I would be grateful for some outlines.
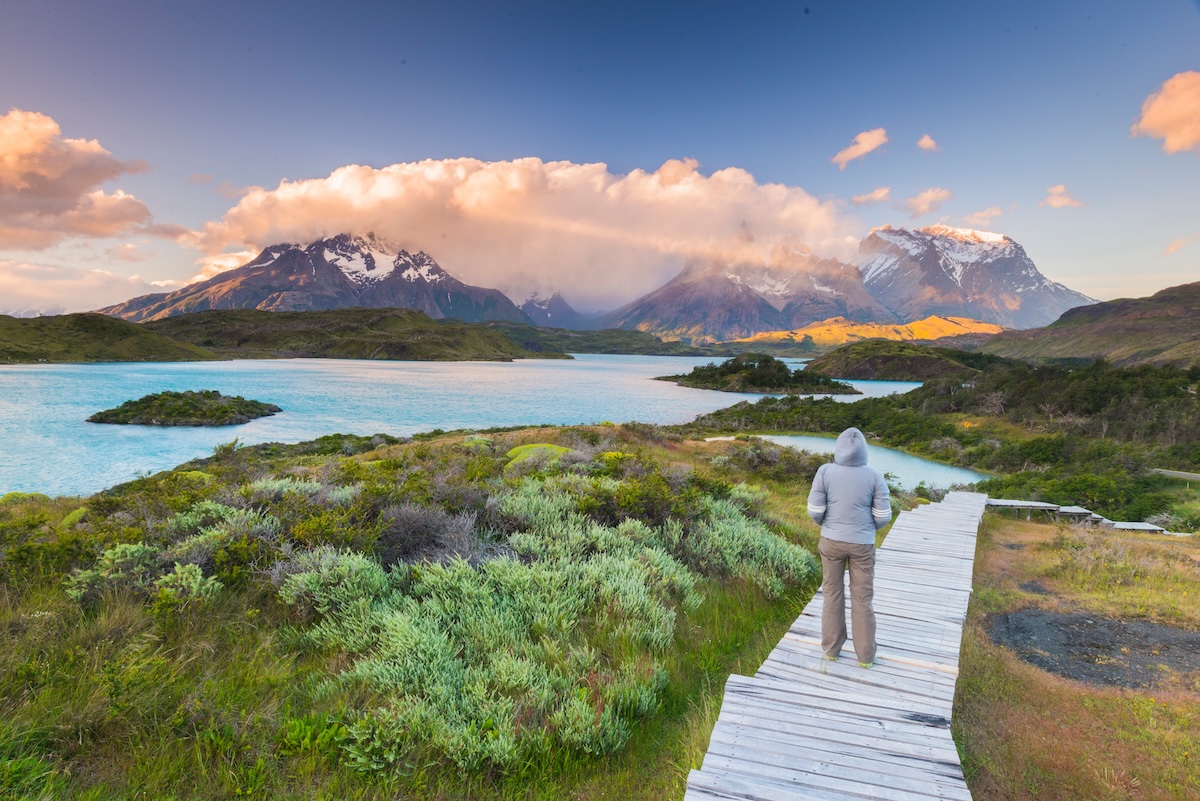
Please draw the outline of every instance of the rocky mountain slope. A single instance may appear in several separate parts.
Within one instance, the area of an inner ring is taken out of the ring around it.
[[[417,309],[434,319],[455,318],[470,322],[500,319],[527,323],[531,321],[501,291],[467,285],[449,274],[424,252],[412,254],[370,234],[364,237],[343,234],[304,245],[284,244],[270,246],[244,266],[169,293],[146,295],[98,311],[135,322],[161,319],[199,311],[225,309],[256,309],[266,311],[315,311],[357,307]]]
[[[1186,366],[1200,365],[1200,282],[1164,289],[1147,298],[1118,299],[1070,310],[1049,326],[1033,330],[1007,332],[989,340],[979,348],[981,352],[1028,360],[1092,360],[1102,358],[1119,366],[1146,364]]]
[[[1005,235],[938,225],[913,230],[886,226],[873,232],[860,243],[857,264],[867,291],[904,321],[915,320],[931,315],[966,317],[1010,328],[1029,328],[1047,325],[1069,309],[1097,302],[1043,276],[1021,246]]]
[[[740,338],[762,331],[786,329],[837,316],[864,322],[897,322],[896,316],[866,292],[855,267],[835,260],[819,258],[808,252],[778,249],[767,264],[730,263],[722,260],[689,263],[679,275],[658,289],[601,318],[600,326],[647,331],[665,339],[677,339],[697,345]]]

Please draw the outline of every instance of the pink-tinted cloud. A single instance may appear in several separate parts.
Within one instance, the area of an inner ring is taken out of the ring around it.
[[[154,252],[145,250],[139,245],[135,243],[121,243],[105,249],[104,254],[110,258],[132,263],[144,261],[156,255]]]
[[[852,204],[857,206],[868,205],[887,201],[890,197],[890,187],[879,187],[866,194],[853,196],[851,200]]]
[[[1047,188],[1047,196],[1038,205],[1053,208],[1059,208],[1080,207],[1084,205],[1083,202],[1071,196],[1064,184],[1059,184]]]
[[[46,249],[69,237],[107,237],[123,235],[151,224],[151,214],[143,202],[119,189],[109,194],[97,187],[123,175],[144,171],[147,166],[141,161],[120,161],[94,140],[64,138],[58,125],[51,117],[39,113],[13,109],[0,118],[0,249]]]
[[[989,226],[994,218],[1003,215],[1004,211],[995,205],[986,209],[972,213],[964,218],[964,222],[969,225],[975,227],[985,227]]]
[[[931,152],[935,152],[940,150],[940,148],[936,141],[928,134],[925,134],[915,143],[920,149]]]
[[[705,176],[693,160],[669,160],[657,170],[614,174],[602,163],[543,162],[537,157],[491,163],[467,158],[396,164],[379,169],[356,165],[342,167],[323,178],[283,182],[273,189],[254,187],[220,219],[197,231],[193,242],[205,255],[203,276],[242,263],[242,256],[274,243],[310,241],[345,231],[376,232],[411,250],[425,249],[453,274],[465,281],[519,292],[550,287],[580,288],[570,298],[592,308],[620,303],[659,286],[681,268],[685,258],[720,253],[763,259],[780,242],[805,242],[815,250],[848,257],[847,235],[854,232],[834,201],[821,202],[798,187],[760,183],[744,169],[726,168]]]
[[[1171,255],[1200,241],[1200,232],[1189,237],[1182,237],[1174,240],[1164,249],[1164,255]]]
[[[125,277],[101,270],[79,270],[55,265],[37,264],[8,260],[0,260],[0,313],[35,311],[49,313],[85,311],[121,302],[135,296],[170,290],[177,282],[148,282],[137,276]]]
[[[932,187],[924,190],[914,197],[906,199],[903,203],[903,207],[910,212],[912,220],[938,210],[941,206],[953,196],[951,191],[940,187]]]
[[[838,165],[839,169],[844,170],[847,164],[851,161],[862,157],[877,149],[889,141],[885,128],[878,128],[859,133],[850,145],[836,154],[831,161]]]
[[[1131,135],[1163,139],[1163,150],[1169,154],[1190,150],[1200,151],[1200,71],[1180,72],[1164,82],[1161,87],[1144,101],[1140,120],[1132,126]]]

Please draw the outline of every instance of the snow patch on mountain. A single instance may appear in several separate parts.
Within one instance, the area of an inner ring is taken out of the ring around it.
[[[402,250],[395,258],[395,268],[403,267],[400,277],[411,283],[422,281],[429,283],[440,283],[448,277],[445,271],[430,257],[422,251],[414,255]]]

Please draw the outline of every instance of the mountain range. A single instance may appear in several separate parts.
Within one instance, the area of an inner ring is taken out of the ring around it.
[[[312,311],[354,307],[416,309],[435,319],[456,318],[470,322],[498,320],[580,330],[611,328],[640,331],[690,344],[706,344],[744,338],[771,331],[792,331],[836,317],[862,324],[901,325],[934,315],[968,318],[1013,329],[1047,325],[1069,308],[1096,302],[1044,277],[1019,245],[1004,235],[939,226],[917,229],[878,228],[862,241],[855,263],[818,257],[803,247],[776,247],[767,259],[750,262],[713,258],[689,261],[678,275],[657,289],[607,314],[585,314],[573,309],[560,292],[529,296],[520,307],[498,290],[468,285],[449,274],[426,252],[411,253],[375,236],[342,234],[306,244],[279,244],[268,247],[246,265],[169,293],[142,296],[98,311],[138,323],[206,310]]]
[[[228,309],[255,309],[265,311],[320,311],[351,307],[416,309],[433,319],[456,318],[469,322],[500,320],[533,323],[508,297],[498,290],[467,285],[445,271],[425,251],[412,254],[370,234],[364,237],[343,234],[308,244],[281,244],[268,247],[246,265],[169,293],[145,295],[98,311],[138,323],[201,311]]]
[[[854,266],[836,260],[819,258],[808,252],[778,247],[767,264],[730,263],[720,260],[689,263],[681,273],[658,289],[600,318],[602,326],[647,331],[668,340],[677,339],[694,344],[706,344],[745,337],[759,332],[793,328],[832,317],[843,317],[857,321],[897,321],[897,317],[866,291]]]

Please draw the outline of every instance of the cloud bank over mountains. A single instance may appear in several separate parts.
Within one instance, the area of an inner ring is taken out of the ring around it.
[[[464,158],[392,164],[381,169],[351,164],[323,178],[282,182],[276,189],[253,188],[219,220],[205,225],[189,241],[205,255],[203,276],[240,264],[263,246],[283,242],[308,242],[345,231],[374,232],[410,250],[428,250],[460,279],[476,285],[501,287],[514,295],[550,286],[571,288],[571,300],[591,308],[611,307],[655,288],[678,273],[687,257],[720,254],[728,258],[762,261],[781,243],[804,244],[824,254],[849,257],[857,245],[854,226],[839,201],[817,199],[798,187],[758,182],[748,171],[729,167],[704,176],[695,160],[669,160],[653,172],[637,169],[623,175],[613,174],[604,163],[545,162],[537,158],[490,162]]]

